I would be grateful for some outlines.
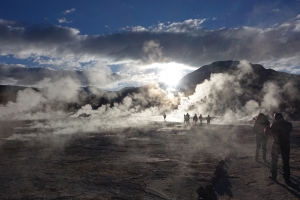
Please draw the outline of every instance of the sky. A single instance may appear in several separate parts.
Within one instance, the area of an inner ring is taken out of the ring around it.
[[[251,63],[261,64],[266,68],[300,75],[300,0],[234,0],[222,1],[190,0],[92,0],[85,1],[45,0],[36,1],[32,0],[0,0],[0,84],[38,86],[67,76],[77,80],[81,86],[91,85],[110,90],[116,90],[129,86],[140,86],[158,81],[174,86],[186,74],[191,72],[204,65],[221,60],[246,60]]]

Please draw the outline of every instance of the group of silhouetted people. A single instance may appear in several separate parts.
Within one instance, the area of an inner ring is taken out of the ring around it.
[[[184,123],[189,124],[190,124],[190,117],[189,113],[185,114],[184,115]],[[195,114],[193,118],[194,123],[197,124],[198,120],[197,114]],[[206,119],[207,120],[207,124],[210,124],[211,119],[212,118],[208,115]],[[200,124],[202,124],[203,118],[201,113],[199,117]],[[166,121],[166,113],[163,114],[164,121]]]
[[[198,117],[196,113],[193,118],[193,121],[196,125],[198,121],[199,118],[200,125],[201,123],[202,125],[203,119],[202,114],[198,115],[200,116]],[[184,123],[189,124],[190,124],[189,119],[190,121],[190,117],[189,113],[185,114],[184,115]],[[207,120],[207,124],[210,124],[211,119],[212,118],[208,115],[206,119]]]
[[[262,113],[259,113],[255,120],[253,131],[256,136],[256,144],[255,161],[258,162],[259,151],[262,146],[263,154],[263,160],[266,161],[266,147],[268,139],[271,135],[273,141],[271,153],[271,175],[268,177],[274,181],[277,181],[277,165],[279,154],[281,154],[283,166],[283,177],[286,183],[290,183],[290,168],[289,164],[290,152],[290,140],[289,138],[292,131],[292,123],[286,121],[281,113],[275,113],[273,122],[270,126],[270,123],[266,116]]]

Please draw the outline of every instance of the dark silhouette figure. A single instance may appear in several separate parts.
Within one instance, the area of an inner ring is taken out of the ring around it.
[[[201,186],[197,189],[198,199],[199,200],[216,200],[217,198],[216,193],[215,193],[213,185],[206,185],[208,186],[203,187],[205,186]]]
[[[165,113],[163,114],[164,120],[165,122],[166,120],[166,114]]]
[[[190,116],[188,112],[186,115],[186,123],[189,124],[190,124],[189,119],[190,121]]]
[[[197,114],[195,114],[193,118],[194,123],[196,124],[198,120]]]
[[[264,128],[270,126],[270,123],[266,116],[262,113],[259,113],[254,123],[253,131],[256,136],[256,146],[255,159],[256,163],[258,161],[259,151],[262,146],[263,154],[263,160],[266,161],[266,148],[268,137],[269,136],[264,133]]]
[[[208,114],[207,120],[207,124],[210,124],[211,118]]]
[[[200,124],[202,124],[202,120],[203,120],[202,114],[200,114],[199,118]]]
[[[273,138],[273,144],[271,154],[272,159],[271,164],[271,176],[268,177],[275,181],[277,180],[277,165],[279,154],[281,154],[283,166],[283,175],[284,179],[287,184],[291,182],[290,179],[290,168],[289,164],[290,154],[290,140],[289,138],[293,128],[292,127],[292,123],[286,121],[281,113],[275,113],[274,116],[274,121],[267,132],[269,132]]]

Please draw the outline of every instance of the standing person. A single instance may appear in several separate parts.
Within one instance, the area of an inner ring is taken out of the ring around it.
[[[193,118],[194,123],[196,124],[198,120],[197,114],[195,114]]]
[[[165,122],[166,120],[166,114],[165,113],[163,114],[164,120]]]
[[[200,124],[202,124],[202,120],[203,118],[201,113],[199,117]]]
[[[210,124],[211,117],[208,115],[207,120],[207,124]]]
[[[186,115],[186,120],[187,124],[191,124],[189,123],[190,117],[189,113],[188,112]]]
[[[277,165],[279,154],[281,154],[283,166],[283,175],[284,179],[287,184],[291,182],[290,179],[290,168],[289,164],[290,152],[290,140],[289,138],[293,128],[292,127],[292,123],[286,121],[281,113],[275,113],[274,116],[274,121],[270,127],[270,134],[271,134],[273,138],[273,142],[271,154],[272,159],[271,164],[271,176],[268,177],[275,181],[277,180]]]
[[[263,159],[266,163],[266,148],[268,137],[269,136],[264,133],[264,128],[270,126],[270,123],[266,116],[262,113],[259,113],[254,123],[253,132],[256,136],[256,147],[255,158],[255,162],[257,162],[260,148],[262,147],[263,153]]]

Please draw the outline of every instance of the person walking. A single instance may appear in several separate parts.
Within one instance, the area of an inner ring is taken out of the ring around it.
[[[284,119],[282,114],[280,113],[275,113],[274,116],[274,121],[267,132],[269,132],[273,138],[273,142],[271,154],[272,159],[271,164],[271,175],[268,177],[274,181],[277,181],[277,165],[279,154],[281,154],[282,161],[283,165],[283,176],[284,180],[287,184],[291,183],[290,176],[290,167],[289,163],[290,155],[290,135],[293,129],[292,124]]]
[[[193,118],[194,123],[196,124],[198,120],[198,117],[196,113]]]
[[[200,114],[199,118],[200,124],[202,124],[202,120],[203,120],[202,114]]]
[[[211,118],[208,114],[207,119],[207,124],[210,124]]]
[[[262,146],[263,154],[263,159],[266,163],[266,148],[268,137],[269,136],[264,133],[264,128],[270,126],[270,123],[266,116],[262,113],[259,113],[254,123],[253,131],[256,137],[256,147],[255,158],[255,162],[257,162],[258,161],[259,151]]]
[[[189,120],[190,120],[190,116],[188,112],[186,115],[186,122],[189,126],[190,123]]]

